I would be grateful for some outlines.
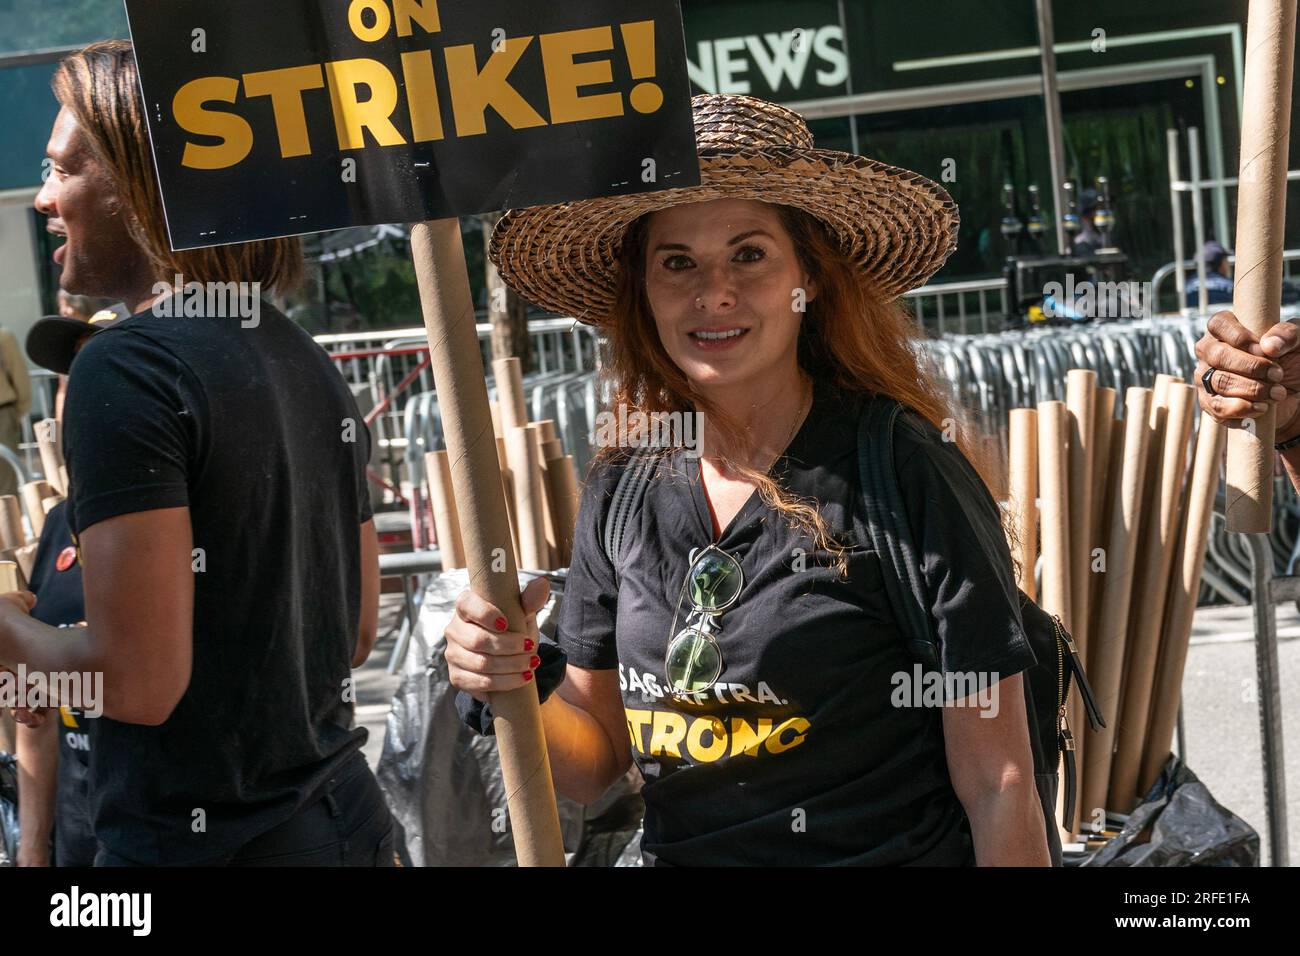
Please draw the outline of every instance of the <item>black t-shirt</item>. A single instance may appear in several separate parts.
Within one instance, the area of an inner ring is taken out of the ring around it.
[[[91,766],[96,838],[117,856],[144,864],[184,864],[216,861],[292,816],[367,738],[364,729],[353,729],[352,697],[346,684],[356,643],[360,603],[359,525],[371,517],[365,475],[371,438],[346,383],[309,334],[262,301],[257,324],[237,318],[163,317],[144,311],[90,338],[72,364],[65,415],[65,451],[70,477],[69,522],[75,535],[115,515],[188,505],[194,539],[193,665],[189,686],[170,718],[159,726],[132,725],[103,717],[97,723]]]
[[[30,616],[46,624],[61,628],[79,626],[85,619],[82,570],[67,522],[66,502],[60,502],[46,514],[34,562],[29,588],[38,598]],[[94,719],[71,707],[61,706],[59,710],[59,743],[58,800],[61,813],[68,806],[83,815],[87,814],[89,758],[93,740],[92,734]]]
[[[897,674],[913,674],[913,664],[888,608],[878,556],[867,546],[856,449],[859,400],[818,384],[811,413],[772,473],[787,489],[815,499],[833,537],[850,546],[843,581],[822,552],[753,494],[716,543],[741,561],[745,584],[738,601],[719,621],[724,671],[705,702],[681,703],[665,693],[664,654],[690,551],[713,541],[711,520],[699,477],[699,463],[679,451],[661,464],[625,534],[617,573],[601,547],[601,532],[619,467],[597,467],[584,489],[557,637],[574,666],[618,670],[633,756],[646,781],[644,850],[649,860],[674,865],[890,864],[973,864],[970,827],[948,777],[939,707],[893,706]],[[964,456],[935,429],[904,424],[898,428],[896,460],[941,641],[943,671],[1014,675],[1036,661],[1023,632],[1012,567],[996,503]]]

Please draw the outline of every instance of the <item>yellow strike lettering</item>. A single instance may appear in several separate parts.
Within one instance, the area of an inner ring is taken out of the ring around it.
[[[486,134],[485,112],[490,105],[514,130],[542,126],[547,123],[508,82],[509,74],[533,39],[529,37],[506,38],[502,48],[489,56],[481,72],[477,68],[473,44],[447,47],[445,53],[455,123],[458,136]]]
[[[412,35],[411,21],[415,22],[427,33],[435,33],[440,31],[440,20],[436,0],[393,0],[392,8],[398,36],[407,37]]]
[[[677,758],[681,757],[679,745],[686,735],[687,721],[683,715],[673,711],[655,711],[653,729],[649,747],[649,756],[656,756],[665,754]]]
[[[372,59],[360,58],[325,63],[339,144],[342,150],[365,148],[365,130],[369,130],[379,146],[404,145],[404,140],[390,118],[396,107],[398,96],[397,85],[392,75],[382,63]],[[357,88],[361,85],[368,87],[370,95],[363,103],[357,99]]]
[[[237,78],[214,76],[198,78],[187,83],[177,91],[172,104],[173,116],[180,127],[190,133],[222,139],[219,145],[212,146],[186,142],[182,158],[182,165],[190,168],[211,170],[227,168],[240,162],[250,153],[253,143],[253,132],[246,120],[236,114],[204,109],[205,104],[212,101],[235,103],[240,84]]]
[[[702,762],[715,762],[725,754],[727,747],[726,725],[716,717],[700,717],[691,722],[686,741],[687,752],[692,759]],[[712,742],[707,748],[703,743],[703,736],[705,732],[711,732]]]
[[[59,710],[62,722],[65,727],[75,729],[79,726],[75,718],[69,709],[65,706],[60,706]]]
[[[794,747],[805,741],[805,734],[810,726],[810,722],[801,717],[792,717],[778,725],[765,740],[766,749],[771,753],[778,754]],[[781,736],[787,730],[794,730],[796,734],[787,741],[782,741]]]
[[[648,710],[625,709],[630,738],[633,747],[638,753],[646,754],[646,749],[642,742],[641,728],[650,727],[652,712]]]
[[[580,96],[578,92],[580,87],[613,82],[610,60],[604,59],[578,63],[573,60],[576,54],[613,50],[612,30],[607,26],[544,34],[539,37],[550,109],[550,119],[553,124],[620,116],[624,113],[621,95],[617,92]]]
[[[349,6],[348,15],[349,26],[353,33],[364,42],[374,42],[384,37],[387,33],[391,24],[391,13],[384,0],[352,0]],[[365,25],[362,15],[366,10],[371,10],[375,22],[370,26]]]
[[[759,718],[757,722],[757,729],[749,726],[742,718],[732,718],[731,723],[731,756],[741,753],[756,756],[763,742],[771,732],[773,722],[767,718]]]
[[[302,97],[304,91],[325,86],[321,67],[318,63],[304,66],[245,74],[243,78],[245,95],[251,97],[267,95],[271,100],[282,158],[310,155],[311,149]]]
[[[439,108],[438,94],[436,89],[431,50],[402,53],[401,60],[412,127],[412,142],[421,142],[442,139],[444,134]]]

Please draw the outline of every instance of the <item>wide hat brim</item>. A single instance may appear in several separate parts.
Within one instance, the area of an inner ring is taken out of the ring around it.
[[[878,295],[889,301],[923,284],[940,269],[956,247],[960,219],[956,204],[944,188],[919,174],[851,153],[810,148],[767,146],[701,154],[701,184],[697,186],[506,211],[493,232],[488,251],[503,280],[522,297],[547,310],[593,324],[609,322],[618,284],[618,257],[629,226],[644,214],[678,205],[727,198],[749,199],[801,208],[821,221]]]

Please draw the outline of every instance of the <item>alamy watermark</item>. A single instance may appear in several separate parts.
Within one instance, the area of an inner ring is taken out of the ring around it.
[[[702,452],[703,412],[646,412],[621,404],[616,409],[598,412],[592,438],[595,448],[635,448],[647,444],[659,448],[682,447],[687,458],[699,458]]]
[[[1148,317],[1154,294],[1151,282],[1117,282],[1085,280],[1076,284],[1073,274],[1066,273],[1065,282],[1047,282],[1043,288],[1043,313],[1047,319],[1138,319]]]
[[[891,683],[894,688],[890,698],[891,705],[897,708],[916,707],[941,707],[945,706],[978,708],[980,718],[995,718],[999,711],[998,692],[999,676],[997,672],[941,672],[934,670],[925,670],[920,663],[915,663],[911,672],[899,671],[892,674]]]
[[[82,891],[78,885],[73,885],[68,892],[54,894],[50,899],[51,910],[49,920],[53,928],[127,928],[137,937],[148,936],[151,932],[152,894],[147,892],[104,892]]]
[[[14,671],[0,668],[0,710],[13,709],[36,710],[61,706],[80,711],[87,717],[97,718],[103,715],[103,672],[29,671],[25,664],[19,663]]]
[[[243,328],[254,328],[260,324],[261,282],[185,282],[182,275],[176,274],[172,284],[162,281],[156,282],[152,289],[153,294],[159,297],[150,309],[153,315],[164,318],[186,317],[239,318]]]

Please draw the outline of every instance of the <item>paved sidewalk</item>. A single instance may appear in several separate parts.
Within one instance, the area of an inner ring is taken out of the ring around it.
[[[393,697],[400,682],[400,675],[387,675],[386,670],[397,636],[395,626],[400,622],[404,604],[403,594],[381,594],[378,629],[380,637],[367,662],[353,674],[357,679],[357,694],[356,717],[358,725],[366,727],[370,737],[363,749],[372,768],[376,768],[382,751],[387,718]]]
[[[1205,608],[1196,613],[1183,686],[1187,762],[1219,802],[1259,831],[1264,864],[1269,864],[1260,735],[1251,607]],[[1293,604],[1277,605],[1278,649],[1281,688],[1291,865],[1300,863],[1300,704],[1300,615]]]

